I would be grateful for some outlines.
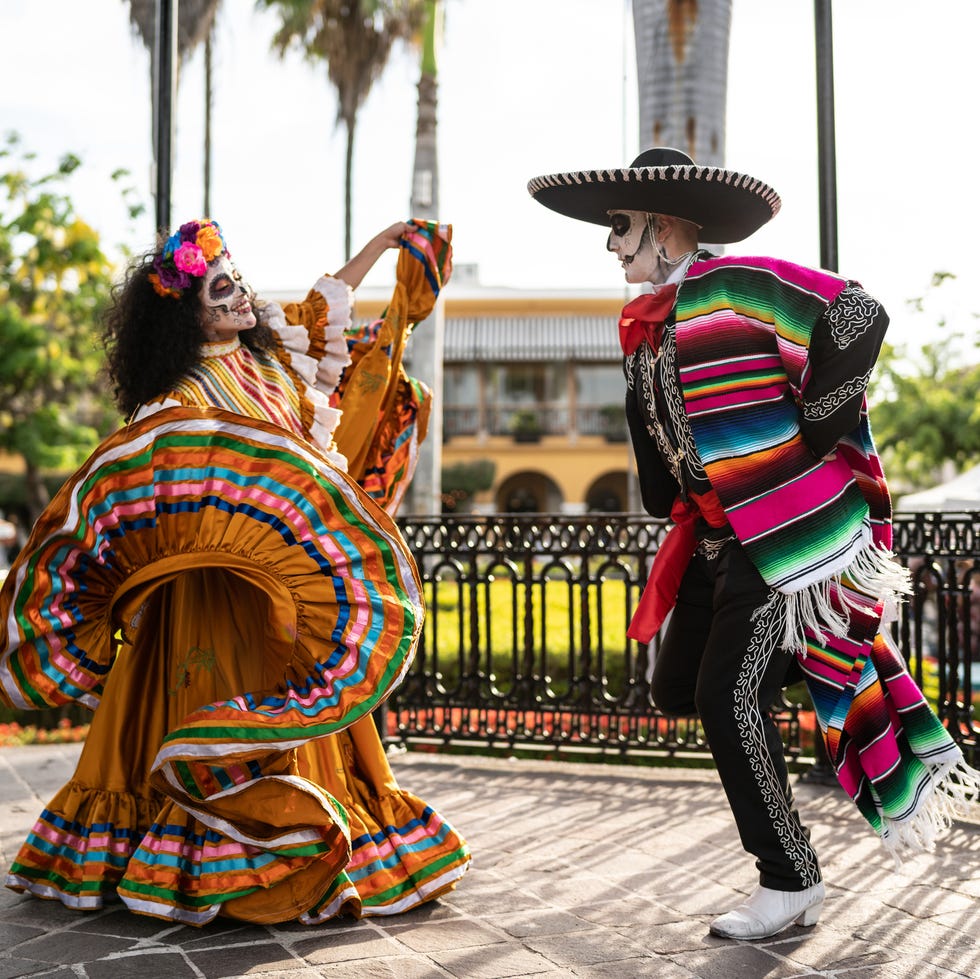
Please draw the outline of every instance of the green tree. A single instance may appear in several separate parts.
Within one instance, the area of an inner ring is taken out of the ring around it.
[[[980,460],[980,364],[976,363],[975,351],[980,350],[980,340],[953,328],[943,316],[930,332],[932,339],[911,352],[904,346],[883,345],[869,393],[871,420],[877,446],[890,479],[910,490],[929,486],[941,478],[944,464],[951,461],[959,472]],[[939,272],[932,277],[934,290],[953,277],[949,273]],[[914,299],[909,305],[920,314],[924,312],[924,299]],[[973,346],[974,356],[963,356]]]
[[[468,462],[462,462],[442,467],[441,475],[442,481],[442,502],[443,512],[462,512],[478,492],[487,490],[492,487],[496,471],[495,463],[488,459],[481,459]]]
[[[39,177],[30,176],[34,157],[21,149],[18,135],[9,134],[0,152],[0,350],[0,450],[22,458],[25,467],[27,507],[32,521],[48,501],[41,470],[70,468],[79,464],[91,450],[100,434],[112,425],[113,415],[96,379],[102,360],[96,339],[98,317],[110,293],[112,266],[102,251],[98,233],[77,216],[63,185],[81,163],[75,155],[64,155],[55,170]]]
[[[273,39],[273,47],[282,58],[291,47],[297,47],[311,63],[326,62],[328,78],[336,90],[338,99],[337,122],[344,124],[347,135],[345,170],[345,260],[351,257],[352,189],[353,151],[357,116],[373,85],[384,71],[394,41],[412,38],[420,28],[425,14],[425,0],[257,0],[258,6],[279,11],[280,26]]]

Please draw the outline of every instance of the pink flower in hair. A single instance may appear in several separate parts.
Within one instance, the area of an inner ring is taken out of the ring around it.
[[[166,240],[161,251],[153,260],[154,273],[150,275],[150,280],[159,295],[179,299],[185,290],[190,286],[194,277],[202,277],[206,274],[208,263],[222,253],[228,254],[218,222],[203,219],[186,222]]]
[[[194,276],[203,276],[207,268],[207,263],[200,247],[192,242],[185,242],[176,251],[173,257],[174,263],[178,269]]]

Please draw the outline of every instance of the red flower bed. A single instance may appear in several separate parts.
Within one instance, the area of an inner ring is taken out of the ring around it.
[[[89,729],[89,725],[75,725],[66,717],[58,722],[57,728],[48,729],[30,725],[23,726],[16,722],[0,723],[0,747],[41,744],[75,743],[84,741]]]

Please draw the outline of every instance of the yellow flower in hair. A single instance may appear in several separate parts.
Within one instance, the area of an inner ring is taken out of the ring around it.
[[[196,236],[196,243],[201,250],[205,261],[209,263],[222,253],[224,246],[220,233],[214,224],[208,224],[201,227]]]

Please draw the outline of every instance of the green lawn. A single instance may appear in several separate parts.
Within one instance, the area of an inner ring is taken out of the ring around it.
[[[519,678],[549,678],[557,694],[568,688],[569,676],[600,675],[604,671],[613,690],[620,690],[626,673],[626,582],[620,578],[582,583],[568,579],[540,582],[529,586],[513,579],[493,578],[469,585],[453,581],[441,581],[428,588],[424,668],[438,670],[447,685],[453,684],[465,665],[477,665],[480,672],[494,675],[498,685],[507,686]],[[433,644],[437,658],[432,663]]]

